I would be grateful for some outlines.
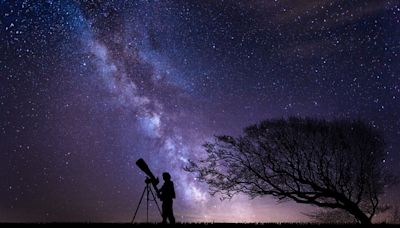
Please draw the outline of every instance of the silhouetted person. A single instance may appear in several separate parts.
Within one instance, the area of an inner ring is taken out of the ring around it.
[[[163,223],[167,223],[167,218],[171,224],[175,224],[175,219],[173,213],[173,200],[175,197],[174,183],[171,181],[171,177],[169,173],[165,172],[162,174],[164,182],[163,186],[159,189],[158,196],[162,202],[162,211]]]

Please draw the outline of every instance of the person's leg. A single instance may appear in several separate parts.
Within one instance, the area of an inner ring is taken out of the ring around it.
[[[172,209],[171,207],[171,212],[169,216],[169,220],[171,224],[175,224],[175,220]]]
[[[162,219],[163,217],[162,223],[167,223],[168,213],[168,211],[167,206],[165,202],[163,202],[162,205]]]
[[[167,206],[169,206],[168,215],[169,222],[172,224],[175,224],[175,219],[173,213],[173,205],[172,200],[171,203]]]

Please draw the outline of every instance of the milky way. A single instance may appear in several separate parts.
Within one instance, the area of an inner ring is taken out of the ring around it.
[[[144,174],[134,165],[137,159],[143,157],[157,176],[166,171],[170,172],[176,188],[175,213],[178,221],[305,221],[309,219],[300,212],[315,210],[309,207],[292,203],[277,204],[269,197],[251,200],[244,196],[239,196],[228,202],[210,196],[205,185],[197,182],[194,176],[182,170],[189,159],[199,159],[205,155],[201,145],[216,134],[237,135],[248,125],[267,118],[286,117],[292,115],[331,118],[342,117],[361,118],[384,132],[387,142],[386,168],[399,173],[400,100],[400,4],[396,1],[253,1],[184,1],[177,0],[155,1],[1,1],[0,12],[1,39],[0,120],[0,221],[75,221],[130,222],[144,187]],[[390,191],[385,197],[399,204],[400,198]],[[151,216],[153,221],[158,221],[157,212],[152,204]],[[145,218],[142,210],[138,220]]]

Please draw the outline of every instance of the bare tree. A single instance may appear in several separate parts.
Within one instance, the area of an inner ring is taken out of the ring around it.
[[[200,181],[206,182],[212,195],[219,193],[222,199],[230,198],[239,193],[244,193],[253,198],[258,196],[271,195],[280,200],[294,200],[295,202],[314,205],[325,208],[345,210],[356,218],[359,223],[369,224],[377,211],[379,203],[379,196],[383,193],[384,187],[392,183],[390,176],[384,172],[383,161],[385,157],[383,136],[380,132],[361,121],[355,121],[343,119],[330,121],[316,119],[292,117],[288,119],[267,120],[255,125],[247,127],[242,136],[235,138],[231,136],[215,136],[214,142],[209,142],[204,145],[208,157],[197,162],[191,161],[186,170],[197,174]]]

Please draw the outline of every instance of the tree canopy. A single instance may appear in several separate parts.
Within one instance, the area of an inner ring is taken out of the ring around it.
[[[386,153],[384,139],[382,133],[360,120],[337,119],[329,121],[321,119],[291,117],[287,119],[280,119],[266,120],[246,128],[241,136],[235,137],[226,135],[215,136],[214,141],[203,144],[207,154],[205,159],[190,163],[185,169],[190,172],[196,173],[199,180],[207,183],[211,194],[219,193],[223,199],[232,197],[238,193],[243,193],[253,197],[268,195],[275,197],[279,200],[292,200],[299,203],[310,204],[325,208],[345,210],[352,215],[361,223],[369,223],[378,210],[379,196],[384,192],[384,188],[393,183],[391,176],[385,170],[383,166]]]

